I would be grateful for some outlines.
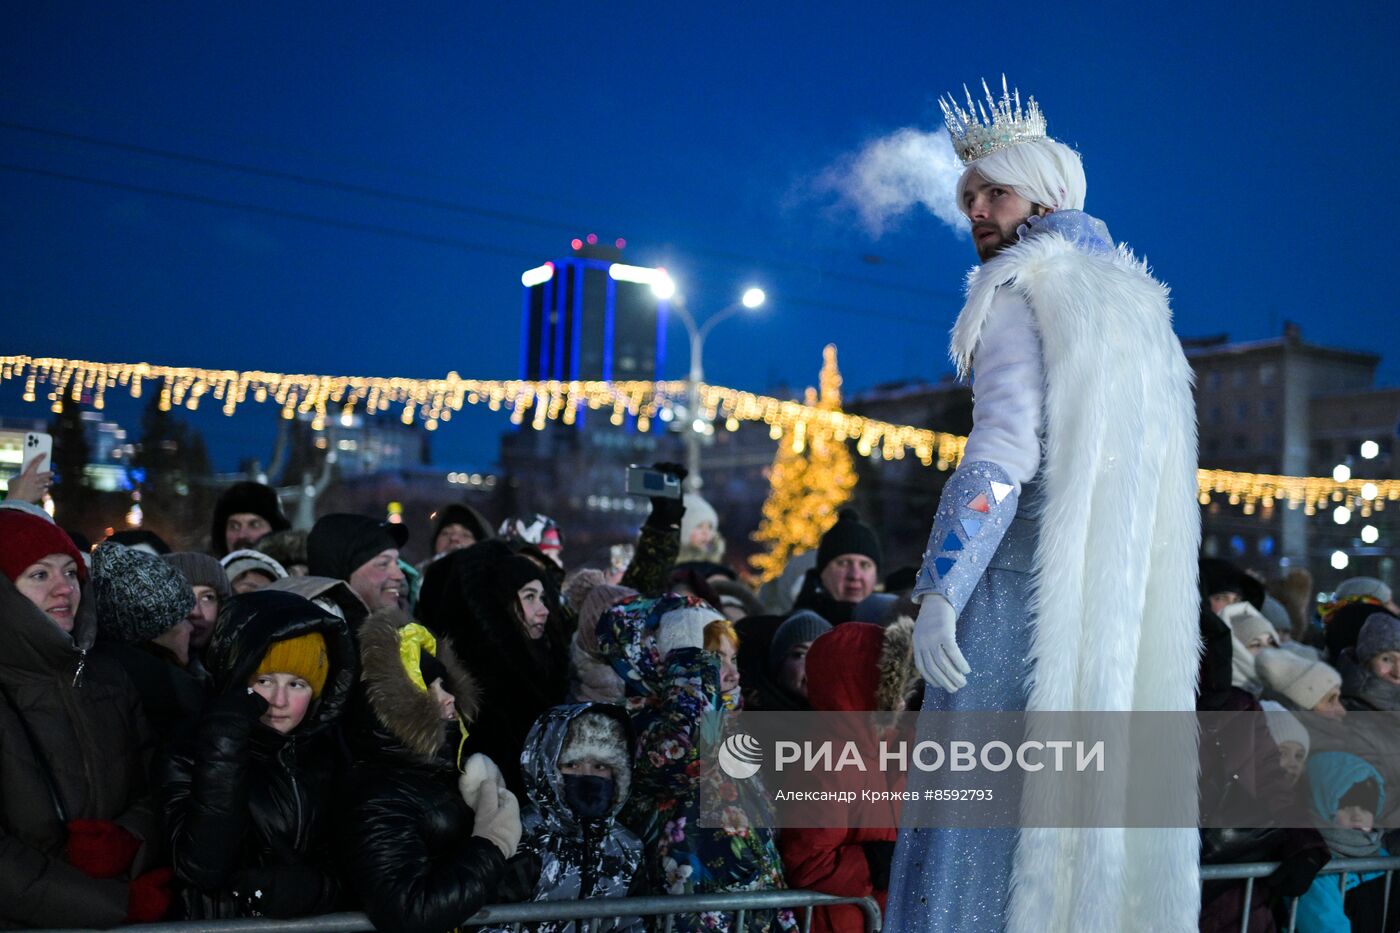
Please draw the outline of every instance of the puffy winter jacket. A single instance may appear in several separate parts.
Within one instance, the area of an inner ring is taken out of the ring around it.
[[[122,671],[108,660],[88,656],[96,634],[95,598],[84,585],[71,635],[64,632],[0,573],[0,927],[110,927],[124,922],[128,907],[128,881],[156,863],[164,848],[158,831],[148,777],[152,744],[136,693]],[[68,819],[112,820],[145,843],[129,869],[113,879],[91,879],[65,859]]]
[[[630,794],[633,738],[625,710],[610,704],[584,703],[554,707],[546,712],[531,730],[521,760],[531,805],[522,814],[523,833],[518,855],[509,862],[513,882],[522,877],[526,883],[509,890],[505,899],[549,901],[628,896],[638,880],[643,848],[640,839],[616,820]],[[564,779],[558,764],[573,722],[586,712],[617,718],[624,738],[604,762],[612,766],[615,784],[611,810],[604,818],[581,820],[564,798]],[[574,933],[576,925],[570,921],[529,924],[529,933]],[[636,917],[615,919],[610,929],[642,932],[642,921]],[[492,927],[482,933],[504,933],[504,927]]]
[[[814,710],[853,713],[862,721],[869,711],[900,712],[912,679],[912,621],[902,617],[888,627],[849,621],[816,638],[807,654],[806,665],[809,701]],[[897,837],[898,809],[889,806],[887,820],[874,820],[869,813],[859,823],[881,822],[885,825],[857,825],[783,829],[778,840],[789,885],[841,896],[874,896],[882,909],[885,905],[893,845]],[[818,933],[855,933],[864,929],[863,915],[853,906],[815,909],[810,928]],[[856,720],[831,719],[836,733],[849,729],[852,739],[869,748],[875,734],[862,729]],[[875,781],[889,781],[881,790],[903,791],[903,775],[871,773],[871,789],[876,789]]]
[[[346,879],[375,926],[386,933],[444,933],[455,928],[495,898],[495,891],[506,865],[499,848],[488,839],[473,837],[474,815],[458,790],[460,731],[441,719],[436,701],[414,683],[401,660],[398,630],[410,621],[399,612],[385,610],[370,615],[359,631],[363,681],[355,693],[349,729],[355,761],[347,783],[342,846]],[[472,728],[480,696],[476,685],[455,658],[445,638],[437,640],[436,657],[448,671],[444,686],[455,698],[466,728]]]
[[[199,677],[178,665],[173,655],[151,642],[134,645],[99,639],[93,650],[93,655],[108,658],[123,669],[141,699],[143,712],[163,750],[183,742],[192,735],[199,721],[206,698],[205,686]]]
[[[332,911],[341,905],[341,885],[332,867],[330,813],[334,781],[343,764],[336,728],[357,672],[356,650],[345,623],[300,596],[270,589],[233,597],[223,607],[212,637],[207,660],[217,697],[210,702],[194,736],[165,759],[161,780],[177,876],[188,886],[179,896],[184,915],[189,918],[294,917]],[[264,705],[248,695],[247,686],[272,643],[318,631],[325,640],[330,668],[323,690],[298,728],[285,736],[257,721]]]

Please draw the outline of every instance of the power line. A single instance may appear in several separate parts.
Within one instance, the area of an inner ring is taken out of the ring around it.
[[[284,220],[288,220],[467,251],[494,254],[532,262],[538,259],[537,254],[492,244],[484,244],[447,236],[421,233],[391,226],[339,219],[311,213],[278,208],[204,195],[181,192],[150,186],[0,162],[0,170],[56,180],[146,195],[224,209],[242,211]],[[784,295],[785,302],[853,314],[865,317],[877,317],[915,324],[944,326],[945,322],[791,295]]]
[[[581,228],[563,223],[509,212],[473,206],[437,198],[402,193],[367,185],[343,182],[300,173],[267,168],[219,159],[37,127],[1,120],[0,127],[79,143],[224,170],[351,194],[458,213],[481,216],[500,221],[571,232]]]
[[[292,220],[383,236],[472,251],[490,253],[533,261],[538,257],[528,252],[494,245],[471,242],[453,237],[419,233],[389,226],[331,218],[320,215],[170,190],[127,182],[122,182],[0,162],[0,170],[148,195],[227,209],[243,211],[281,219]]]
[[[576,232],[588,226],[466,204],[461,202],[400,192],[374,186],[339,181],[307,174],[274,169],[221,159],[46,128],[13,121],[0,120],[0,128],[135,154],[239,173],[371,198],[562,232]],[[954,292],[840,272],[813,264],[713,249],[704,246],[686,249],[688,253],[730,263],[755,264],[765,268],[784,269],[859,285],[960,302],[962,297]]]

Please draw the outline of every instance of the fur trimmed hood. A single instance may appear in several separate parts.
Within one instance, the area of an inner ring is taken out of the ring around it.
[[[455,752],[459,737],[449,722],[441,718],[437,703],[410,675],[405,659],[408,654],[415,654],[411,646],[402,646],[404,630],[415,623],[398,609],[385,609],[369,614],[359,631],[363,701],[372,722],[361,723],[372,735],[379,750],[388,754],[405,756],[420,764],[433,764],[442,760],[445,748]],[[459,717],[468,730],[479,712],[480,694],[475,680],[461,665],[446,637],[437,637],[435,657],[446,671],[444,686],[456,699]]]
[[[856,622],[845,623],[818,637],[807,654],[808,699],[813,710],[895,712],[903,710],[911,688],[917,681],[912,652],[913,619],[901,616],[888,627]]]
[[[921,689],[921,682],[914,664],[912,646],[914,619],[902,615],[896,617],[884,630],[884,639],[878,664],[879,678],[876,689],[876,709],[880,711],[901,712],[907,709],[911,693]]]
[[[568,826],[577,823],[578,819],[564,799],[564,782],[559,766],[566,759],[590,758],[608,764],[614,771],[615,790],[610,817],[615,818],[627,801],[631,787],[633,732],[628,716],[620,706],[600,703],[583,703],[553,707],[541,716],[529,733],[522,754],[522,769],[529,801],[553,824]]]
[[[431,563],[421,586],[418,616],[433,632],[450,637],[470,668],[489,686],[496,669],[510,671],[517,690],[533,697],[542,710],[558,700],[552,686],[566,676],[569,639],[557,593],[547,572],[540,571],[550,612],[542,640],[532,644],[515,613],[516,588],[504,585],[506,569],[522,558],[502,539],[491,539],[450,553]],[[537,650],[540,644],[548,648],[542,653]]]

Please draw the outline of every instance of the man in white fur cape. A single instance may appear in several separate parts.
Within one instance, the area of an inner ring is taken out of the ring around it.
[[[1087,181],[1077,152],[1048,137],[1037,103],[1005,92],[999,100],[943,106],[953,143],[966,168],[956,191],[982,264],[969,275],[966,303],[953,330],[951,353],[962,375],[973,374],[974,424],[961,463],[942,493],[914,597],[920,604],[915,637],[915,660],[927,684],[923,709],[927,711],[1193,711],[1198,659],[1196,432],[1190,370],[1172,330],[1167,291],[1126,247],[1114,245],[1104,224],[1083,212]],[[886,928],[895,931],[1195,931],[1200,897],[1197,829],[976,829],[909,827],[901,831],[892,871]]]

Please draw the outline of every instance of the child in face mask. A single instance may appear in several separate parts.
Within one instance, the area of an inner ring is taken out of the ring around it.
[[[627,799],[631,784],[633,735],[626,714],[620,707],[604,704],[584,703],[550,708],[536,721],[526,740],[521,767],[530,803],[522,815],[523,834],[518,854],[511,860],[503,900],[563,900],[627,896],[638,873],[643,848],[638,837],[615,820]],[[575,933],[572,921],[544,922],[530,928],[537,933]],[[642,931],[639,918],[618,919],[616,930]]]

